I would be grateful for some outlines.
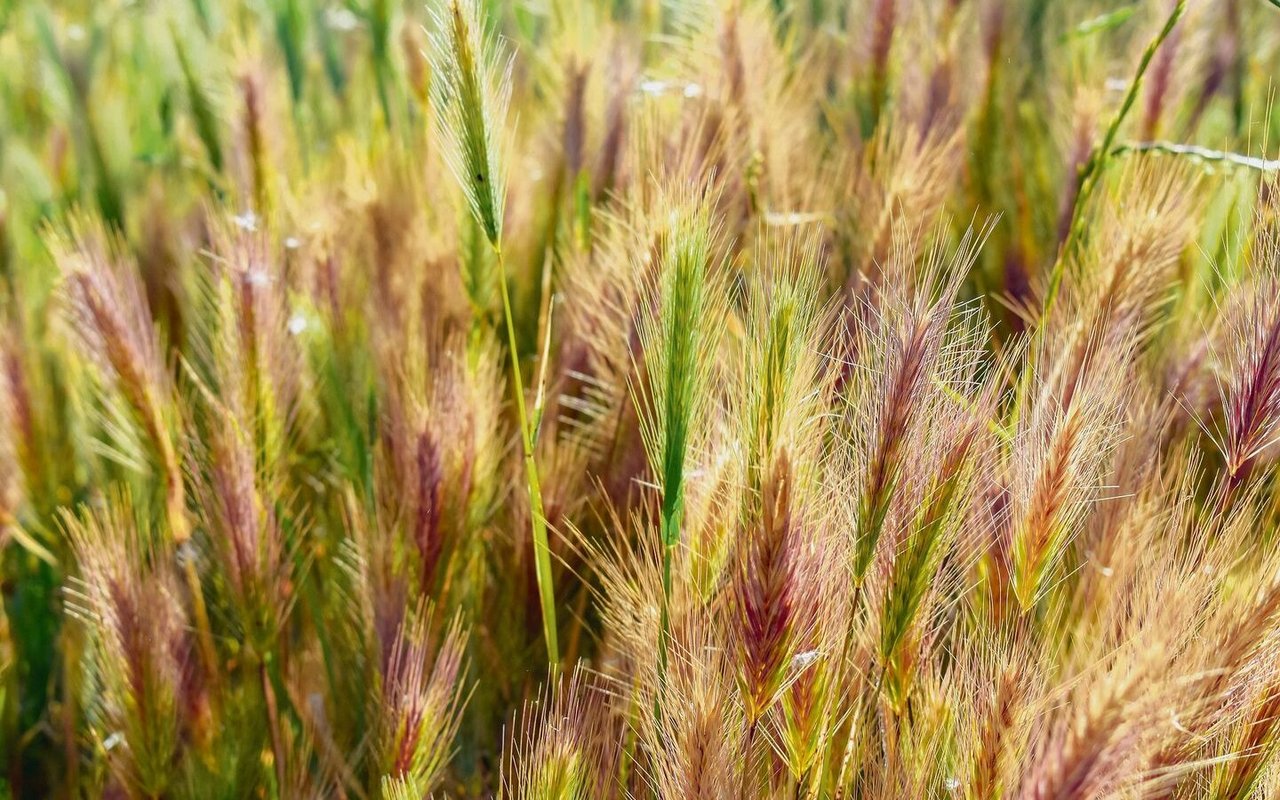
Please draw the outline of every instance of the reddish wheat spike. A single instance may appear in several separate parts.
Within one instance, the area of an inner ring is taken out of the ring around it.
[[[281,527],[280,507],[257,463],[250,420],[238,417],[210,397],[204,448],[196,448],[196,494],[206,515],[205,522],[213,536],[213,548],[231,590],[243,635],[256,646],[265,646],[276,636],[293,600],[289,581],[292,562]]]
[[[101,741],[117,735],[121,742],[109,762],[113,775],[123,789],[145,796],[162,796],[175,778],[173,760],[179,746],[184,712],[198,705],[198,688],[190,672],[187,622],[178,601],[176,586],[168,572],[149,566],[150,533],[137,522],[135,509],[126,494],[113,494],[102,510],[75,515],[65,512],[63,522],[79,565],[79,580],[68,591],[68,604],[87,629],[90,645],[90,664],[102,688],[97,703],[100,715],[95,734]]]
[[[272,251],[272,242],[265,231],[247,231],[228,221],[219,230],[212,267],[219,323],[210,358],[225,401],[235,414],[254,416],[258,429],[254,434],[264,452],[268,476],[273,483],[282,480],[284,452],[310,422],[313,408],[309,402],[310,377],[305,365],[297,324],[306,325],[306,319],[291,312],[285,261]]]
[[[869,600],[877,615],[878,654],[885,668],[883,684],[890,705],[898,712],[904,711],[917,676],[928,671],[930,649],[948,627],[943,610],[967,576],[979,554],[986,550],[988,534],[973,501],[976,478],[985,467],[993,443],[989,428],[994,419],[1002,385],[999,368],[985,378],[981,377],[988,365],[981,349],[987,334],[981,314],[962,312],[949,325],[929,384],[921,399],[923,421],[918,455],[902,464],[899,482],[900,508],[890,520],[891,526],[879,567],[884,586],[870,593]]]
[[[936,240],[922,255],[918,237],[900,226],[895,236],[895,254],[885,272],[892,277],[877,301],[871,320],[861,326],[855,348],[855,375],[846,389],[849,421],[860,477],[855,574],[860,580],[872,563],[895,498],[904,477],[904,456],[922,444],[927,427],[929,402],[940,390],[935,382],[954,365],[940,361],[957,315],[955,301],[961,280],[973,262],[977,245],[985,234],[969,231],[950,257]],[[924,262],[916,276],[917,257]]]
[[[57,258],[64,274],[73,317],[74,331],[114,379],[139,416],[149,435],[157,437],[166,432],[160,419],[160,408],[167,385],[167,374],[153,331],[153,322],[136,274],[124,265],[115,263],[106,234],[89,226],[61,244]]]
[[[973,773],[972,782],[965,795],[971,798],[990,798],[1003,796],[1008,766],[1012,759],[1014,746],[1009,740],[1016,734],[1021,704],[1026,695],[1025,678],[1016,664],[1006,664],[1003,668],[995,670],[995,684],[984,693],[984,704],[979,708],[980,717],[977,745],[974,749]]]
[[[382,686],[377,741],[379,770],[383,778],[401,781],[411,787],[415,796],[426,796],[436,786],[451,754],[462,711],[461,683],[464,670],[464,651],[466,634],[456,618],[433,647],[430,608],[420,601],[417,606],[401,624],[382,667]]]
[[[1113,450],[1120,411],[1127,400],[1128,346],[1086,344],[1084,352],[1098,351],[1079,362],[1056,365],[1043,380],[1037,404],[1023,417],[1015,449],[1010,502],[1013,555],[1013,589],[1024,613],[1042,598],[1078,530],[1081,519],[1096,496]],[[1085,334],[1078,330],[1067,333],[1070,353],[1075,348],[1074,339]]]
[[[297,340],[290,330],[284,279],[268,252],[265,232],[241,231],[229,224],[219,235],[220,256],[215,256],[207,298],[213,320],[211,336],[199,353],[200,361],[186,370],[199,398],[190,426],[193,440],[191,470],[212,537],[212,547],[230,590],[241,635],[260,653],[268,652],[294,601],[292,581],[295,554],[286,540],[286,528],[300,524],[287,496],[288,458],[297,442],[303,407],[302,392],[306,377]]]
[[[811,270],[817,255],[808,239],[772,237],[764,242],[758,253],[760,271],[748,297],[742,382],[733,405],[741,446],[730,451],[732,459],[741,460],[740,475],[745,484],[736,525],[734,564],[730,579],[731,629],[735,631],[748,725],[754,725],[773,703],[786,679],[797,641],[809,637],[803,626],[813,621],[800,610],[804,590],[818,587],[815,572],[831,566],[818,563],[812,556],[827,528],[827,514],[813,504],[825,420],[823,415],[830,401],[830,379],[822,376],[818,355],[825,324],[818,312]]]
[[[800,510],[793,507],[792,483],[795,479],[785,449],[778,456],[762,487],[761,514],[757,528],[743,537],[732,582],[738,645],[743,673],[742,682],[748,724],[756,722],[771,705],[784,677],[783,671],[790,659],[797,633],[794,605],[801,601],[795,594],[800,587],[797,572],[802,568],[800,551],[805,533]]]
[[[1221,443],[1229,486],[1236,486],[1248,477],[1256,461],[1273,442],[1280,419],[1280,308],[1274,300],[1280,287],[1277,271],[1280,267],[1280,244],[1274,238],[1265,238],[1256,244],[1255,258],[1259,274],[1248,288],[1238,306],[1225,312],[1226,324],[1231,340],[1223,398],[1225,409],[1225,434]]]
[[[903,319],[905,326],[902,330],[881,332],[895,338],[888,339],[880,397],[874,399],[871,419],[867,421],[872,432],[865,458],[865,484],[862,489],[857,534],[859,538],[856,567],[857,574],[862,575],[871,564],[899,475],[901,454],[906,450],[921,392],[931,370],[938,345],[942,320],[934,316]]]
[[[427,596],[446,580],[457,553],[466,551],[471,538],[488,517],[501,480],[499,466],[501,426],[499,421],[501,390],[495,361],[482,358],[493,354],[492,338],[477,334],[468,342],[437,330],[424,335],[428,341],[421,346],[395,352],[388,350],[378,364],[386,399],[381,409],[379,447],[375,465],[379,478],[379,501],[389,529],[400,531],[416,552],[416,566],[410,571],[415,591]]]
[[[54,256],[63,274],[73,332],[79,337],[109,383],[118,388],[153,448],[163,475],[170,533],[179,544],[186,541],[191,533],[180,461],[171,430],[170,405],[172,385],[154,329],[153,322],[136,269],[120,260],[106,232],[92,223],[76,223],[68,237],[53,242]]]
[[[850,596],[846,571],[841,566],[849,563],[848,540],[833,524],[827,529],[814,530],[801,551],[804,567],[798,593],[803,600],[797,604],[793,655],[786,666],[781,702],[774,706],[773,716],[782,732],[782,749],[792,775],[799,785],[817,783],[818,763],[835,737],[837,726],[844,721],[842,681],[847,666],[842,652],[848,627]],[[815,503],[833,502],[835,498],[819,493]]]

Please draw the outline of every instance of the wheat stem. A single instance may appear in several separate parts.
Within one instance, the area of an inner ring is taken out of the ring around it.
[[[1187,0],[1178,0],[1162,28],[1146,47],[1121,105],[1112,119],[1099,146],[1095,148],[1078,175],[1079,190],[1073,208],[1067,235],[1059,251],[1053,267],[1041,317],[1042,321],[1047,319],[1055,303],[1065,271],[1066,264],[1078,243],[1083,214],[1093,193],[1100,182],[1107,162],[1113,154],[1113,146],[1121,126],[1135,102],[1146,72],[1155,54],[1170,34],[1185,11]]]
[[[514,392],[520,429],[527,489],[529,497],[536,575],[540,600],[544,636],[549,661],[554,669],[559,663],[559,652],[555,614],[553,584],[546,519],[544,513],[538,468],[534,451],[533,429],[525,406],[524,391],[506,274],[505,259],[500,247],[495,246],[499,272],[499,285],[510,352]]]

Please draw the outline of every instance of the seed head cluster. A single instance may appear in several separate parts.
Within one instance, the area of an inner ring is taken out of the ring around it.
[[[427,0],[193,0],[189,3],[11,0],[0,11],[0,799],[685,800],[1257,800],[1280,796],[1280,115],[1273,100],[1280,59],[1278,0]]]

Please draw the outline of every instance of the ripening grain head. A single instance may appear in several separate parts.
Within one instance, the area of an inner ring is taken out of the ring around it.
[[[469,207],[492,246],[498,247],[501,243],[506,192],[506,173],[503,167],[502,143],[511,90],[510,63],[492,33],[485,28],[476,0],[443,0],[443,7],[433,10],[433,27],[431,31],[432,97],[439,140],[445,149],[445,160],[464,193]]]

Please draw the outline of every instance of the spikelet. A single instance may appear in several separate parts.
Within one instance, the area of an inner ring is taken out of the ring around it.
[[[662,243],[661,265],[637,328],[644,360],[645,383],[632,387],[640,413],[640,426],[650,467],[661,489],[660,530],[663,558],[662,627],[658,661],[664,660],[667,643],[674,551],[681,542],[688,462],[706,423],[705,414],[712,398],[709,387],[719,321],[721,297],[716,269],[716,232],[705,200],[690,197],[683,202],[673,201]]]
[[[231,224],[219,232],[221,257],[215,259],[204,299],[210,319],[208,338],[196,352],[200,359],[185,371],[194,387],[190,428],[193,442],[190,467],[210,535],[211,549],[228,586],[241,636],[261,657],[270,648],[292,606],[293,555],[303,527],[288,498],[289,459],[297,447],[311,407],[305,402],[307,379],[298,338],[289,331],[291,317],[280,263],[268,254],[268,241],[263,232],[245,231]]]
[[[101,226],[89,222],[75,223],[70,234],[53,242],[54,257],[63,274],[69,325],[95,362],[104,380],[120,393],[154,453],[164,481],[166,509],[171,534],[177,543],[185,542],[191,535],[180,460],[173,433],[172,385],[137,271],[118,254],[119,246]]]
[[[799,612],[806,593],[819,583],[815,572],[831,566],[813,562],[812,547],[823,536],[812,529],[825,523],[819,510],[809,507],[814,495],[825,412],[831,399],[829,381],[820,370],[822,321],[812,280],[818,273],[812,243],[791,242],[778,246],[765,242],[758,256],[757,282],[749,297],[744,337],[745,357],[735,413],[741,432],[746,488],[735,546],[737,551],[730,581],[742,692],[748,724],[754,724],[770,709],[788,676],[798,642],[810,638],[803,625],[814,620]]]
[[[937,244],[924,257],[923,269],[916,275],[917,237],[901,226],[895,236],[895,254],[888,268],[892,273],[882,296],[867,311],[868,319],[856,323],[853,374],[845,389],[845,422],[855,468],[859,475],[858,506],[855,532],[855,578],[862,580],[874,560],[904,473],[905,458],[922,443],[927,398],[938,393],[934,375],[953,318],[959,284],[972,264],[981,235],[968,234],[950,261]]]
[[[1155,710],[1142,707],[1142,693],[1151,691],[1144,684],[1150,673],[1136,672],[1105,677],[1082,691],[1081,699],[1066,704],[1065,718],[1048,725],[1037,750],[1030,758],[1030,770],[1023,780],[1019,797],[1037,799],[1111,796],[1125,790],[1124,780],[1137,771],[1135,761],[1144,728],[1155,720]]]
[[[189,642],[186,634],[187,626],[172,575],[151,561],[156,542],[151,531],[141,523],[127,493],[112,493],[103,508],[63,514],[63,523],[79,566],[79,577],[67,591],[70,611],[85,627],[90,643],[89,660],[99,693],[94,701],[97,745],[105,749],[114,778],[130,793],[146,797],[162,796],[175,778],[174,761],[180,743],[184,697],[190,683]]]
[[[1027,687],[1026,665],[1019,661],[1013,661],[991,669],[990,674],[980,673],[978,677],[979,685],[973,687],[979,699],[974,708],[976,728],[970,748],[971,777],[965,784],[965,796],[974,799],[1006,796],[1004,790],[1009,781],[1010,765],[1017,762],[1019,725],[1024,722]]]
[[[799,592],[803,587],[799,572],[807,566],[801,562],[806,520],[794,497],[796,476],[784,451],[775,457],[772,469],[762,483],[759,515],[743,533],[738,545],[740,552],[732,577],[732,589],[741,687],[748,724],[756,723],[773,704],[786,676],[800,632],[796,630],[797,615],[794,607],[802,602]]]
[[[510,96],[510,61],[486,30],[476,0],[444,0],[444,6],[432,12],[434,28],[431,32],[432,95],[439,137],[443,143],[446,162],[463,191],[469,206],[492,246],[499,249],[501,243],[506,192],[506,175],[502,165],[502,138]]]
[[[718,294],[715,273],[715,231],[706,206],[672,207],[672,223],[665,233],[661,269],[647,303],[650,311],[640,320],[639,331],[647,385],[633,387],[643,412],[642,429],[651,467],[663,490],[662,515],[664,545],[673,546],[678,539],[683,487],[687,460],[711,398],[706,390],[715,345]]]
[[[1089,359],[1092,366],[1087,373],[1053,373],[1045,379],[1036,406],[1021,418],[1012,456],[1009,532],[1012,556],[1012,590],[1023,612],[1030,610],[1051,589],[1070,544],[1079,531],[1081,517],[1096,498],[1115,443],[1119,420],[1118,413],[1126,398],[1125,385],[1128,351],[1122,344],[1090,342],[1082,346],[1098,353]],[[1078,329],[1067,336],[1084,336]],[[1063,392],[1063,380],[1070,392]]]
[[[1280,422],[1280,316],[1273,298],[1280,287],[1280,239],[1265,230],[1254,246],[1254,273],[1247,287],[1239,294],[1236,306],[1223,311],[1228,338],[1225,379],[1220,381],[1225,417],[1225,429],[1218,438],[1223,457],[1228,486],[1235,486],[1247,478],[1259,458],[1275,440]]]
[[[843,655],[849,611],[849,597],[846,572],[832,567],[848,563],[847,539],[832,531],[815,538],[809,546],[814,563],[810,568],[804,588],[804,602],[800,604],[792,655],[785,668],[781,697],[770,712],[771,722],[780,732],[782,757],[793,780],[800,786],[811,789],[821,783],[823,763],[837,740],[837,729],[846,722],[847,681],[859,683],[859,677],[845,674],[854,670]]]
[[[382,667],[381,692],[376,740],[377,766],[382,781],[398,782],[415,797],[426,797],[438,783],[450,757],[462,710],[461,683],[464,677],[463,653],[466,635],[456,618],[433,648],[430,607],[420,602],[405,618],[395,636]]]
[[[643,714],[639,738],[653,761],[646,779],[653,794],[662,800],[727,800],[741,796],[745,771],[749,769],[745,721],[735,695],[732,668],[723,652],[714,642],[714,633],[704,626],[698,625],[685,631],[671,647],[669,669],[649,701],[640,708],[661,708],[661,715]]]
[[[499,800],[591,800],[622,796],[616,781],[621,732],[611,714],[607,683],[590,677],[580,666],[568,677],[547,686],[539,700],[525,704],[518,726],[505,736]]]
[[[983,550],[988,535],[974,502],[981,471],[989,465],[995,442],[989,425],[997,416],[1003,373],[991,367],[981,355],[987,332],[981,313],[966,311],[959,314],[940,353],[934,379],[943,390],[925,400],[929,422],[922,455],[903,467],[903,489],[913,507],[896,518],[886,561],[887,581],[880,604],[879,655],[885,667],[884,684],[889,702],[898,711],[904,710],[917,672],[929,662],[928,649],[938,637],[938,605],[957,592]]]
[[[500,414],[501,380],[496,347],[491,334],[447,335],[437,330],[410,336],[421,345],[382,352],[378,361],[379,385],[385,399],[381,412],[379,445],[375,467],[381,511],[388,527],[401,531],[418,555],[411,583],[416,593],[431,597],[439,585],[446,585],[455,556],[463,560],[490,519],[506,478],[501,469],[503,427]],[[459,586],[460,599],[476,588]]]
[[[817,279],[822,270],[813,238],[767,236],[758,246],[755,277],[747,301],[745,329],[743,333],[744,362],[737,395],[739,423],[744,441],[748,487],[759,492],[771,457],[784,448],[808,470],[817,455],[817,435],[821,432],[825,402],[830,402],[827,374],[822,361],[828,324],[819,306]]]
[[[292,601],[287,588],[292,564],[275,497],[263,491],[266,480],[257,465],[257,453],[250,423],[210,397],[205,448],[201,453],[197,491],[212,540],[212,548],[229,587],[244,639],[258,648],[269,646],[277,635]]]

